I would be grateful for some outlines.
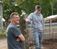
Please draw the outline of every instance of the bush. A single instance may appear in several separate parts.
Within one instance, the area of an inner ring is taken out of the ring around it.
[[[6,38],[6,35],[5,30],[0,30],[0,39],[5,38]]]

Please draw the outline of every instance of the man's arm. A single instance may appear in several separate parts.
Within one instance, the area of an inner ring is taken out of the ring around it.
[[[11,31],[15,36],[17,41],[25,41],[25,38],[21,32],[20,29],[18,29],[13,27],[12,29],[11,27]]]
[[[26,22],[31,23],[32,19],[32,17],[33,13],[31,13],[25,20]]]
[[[20,41],[25,41],[25,37],[21,34],[18,36],[19,41],[22,40]]]

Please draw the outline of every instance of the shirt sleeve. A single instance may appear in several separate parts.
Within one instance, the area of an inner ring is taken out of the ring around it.
[[[27,18],[27,20],[31,22],[32,21],[32,17],[33,13],[31,13]]]
[[[11,31],[16,37],[20,35],[21,33],[20,29],[14,28],[14,27],[9,29],[11,30]]]

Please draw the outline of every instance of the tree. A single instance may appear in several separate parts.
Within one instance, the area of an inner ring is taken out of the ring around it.
[[[14,12],[19,12],[17,13],[21,14],[21,10],[19,6],[14,6],[16,5],[12,4],[10,0],[3,0],[3,16],[6,20],[7,22],[9,18],[11,13]]]
[[[42,8],[42,12],[44,16],[44,17],[48,17],[47,16],[55,14],[55,11],[53,10],[57,9],[57,8],[54,8],[55,4],[57,4],[57,0],[39,0],[40,4]],[[56,13],[57,13],[57,12],[56,11]]]

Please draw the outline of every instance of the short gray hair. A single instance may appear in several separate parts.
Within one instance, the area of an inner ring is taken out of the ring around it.
[[[10,19],[13,18],[14,15],[20,15],[16,12],[12,12],[10,16]]]

